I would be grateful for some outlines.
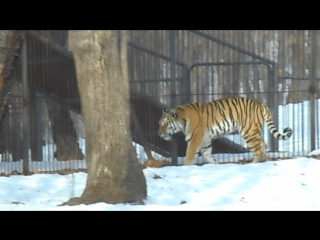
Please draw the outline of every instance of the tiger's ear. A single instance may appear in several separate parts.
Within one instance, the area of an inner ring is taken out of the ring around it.
[[[166,113],[175,118],[177,117],[177,115],[175,111],[176,110],[170,109],[165,109],[164,108],[163,113]]]

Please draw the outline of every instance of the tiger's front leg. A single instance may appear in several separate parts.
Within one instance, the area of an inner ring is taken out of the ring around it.
[[[200,151],[203,158],[206,162],[214,164],[219,164],[219,162],[215,159],[212,157],[212,143],[211,141],[209,142],[203,142],[205,143],[201,144],[201,148]]]
[[[193,164],[193,163],[195,159],[198,155],[199,150],[200,146],[199,148],[199,143],[198,143],[195,141],[191,139],[188,143],[187,148],[186,156],[185,165],[189,165]]]
[[[189,165],[193,164],[194,161],[198,155],[200,149],[202,156],[206,162],[214,164],[219,164],[219,162],[212,157],[212,144],[211,140],[207,142],[204,142],[200,144],[195,141],[190,140],[192,141],[188,142],[186,158],[185,165]]]

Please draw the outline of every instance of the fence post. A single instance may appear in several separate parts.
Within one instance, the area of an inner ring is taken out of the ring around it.
[[[310,85],[309,89],[310,95],[310,121],[311,149],[312,151],[316,149],[315,144],[315,116],[315,105],[316,97],[315,99],[316,89],[316,56],[317,52],[316,45],[316,34],[315,30],[310,30],[309,33],[311,46],[310,47],[310,67],[309,71]]]
[[[177,35],[176,30],[171,30],[169,31],[170,39],[170,61],[171,59],[170,66],[171,88],[171,97],[170,104],[173,108],[177,103],[176,102],[176,39]],[[171,145],[171,149],[172,165],[177,165],[177,143],[175,139],[174,137]]]
[[[30,140],[29,119],[29,95],[27,69],[27,38],[25,38],[23,42],[21,52],[22,82],[22,96],[23,108],[22,112],[23,116],[22,115],[23,121],[23,174],[25,175],[29,175],[29,152]]]
[[[278,115],[279,99],[278,101],[279,96],[279,92],[278,75],[278,63],[274,63],[273,65],[272,78],[272,86],[273,96],[271,96],[270,102],[272,103],[270,106],[270,110],[271,110],[275,126],[277,127],[275,128],[279,128],[279,119]],[[274,152],[276,152],[280,149],[278,149],[279,145],[278,139],[275,139],[272,135],[270,138],[270,150]]]

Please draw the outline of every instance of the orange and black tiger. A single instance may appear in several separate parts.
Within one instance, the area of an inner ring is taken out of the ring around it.
[[[264,121],[266,122],[271,134],[277,139],[282,140],[286,140],[292,136],[292,129],[288,127],[284,129],[284,134],[279,133],[274,124],[270,109],[264,104],[257,101],[241,97],[219,99],[206,104],[192,103],[178,106],[169,110],[164,108],[163,114],[159,122],[159,136],[166,140],[171,140],[171,135],[178,132],[182,132],[185,136],[187,142],[186,165],[192,164],[194,160],[200,152],[206,162],[213,163],[219,163],[212,156],[212,140],[233,132],[238,131],[242,136],[246,142],[249,149],[253,152],[254,156],[253,162],[257,163],[264,159],[267,149],[267,145],[262,136]]]

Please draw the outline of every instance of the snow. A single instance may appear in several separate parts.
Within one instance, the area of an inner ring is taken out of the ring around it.
[[[317,149],[313,151],[308,154],[308,156],[311,156],[320,155],[320,150],[318,149]]]
[[[267,152],[268,157],[277,157],[290,158],[285,160],[242,165],[235,163],[240,160],[253,158],[252,153],[236,154],[214,154],[215,158],[222,164],[212,164],[184,166],[171,166],[160,168],[148,168],[143,170],[147,185],[147,196],[143,205],[115,204],[98,203],[90,205],[66,206],[57,206],[72,197],[77,197],[81,195],[85,187],[87,174],[82,172],[67,175],[51,174],[35,174],[31,176],[12,175],[8,177],[0,177],[0,210],[320,210],[320,160],[312,158],[320,154],[319,142],[316,138],[316,150],[311,149],[310,131],[309,108],[310,103],[306,101],[302,103],[279,106],[279,131],[287,126],[293,128],[294,134],[289,140],[280,142],[279,147],[280,152]],[[51,159],[43,162],[30,162],[30,170],[46,171],[63,169],[86,169],[86,160],[78,161],[74,160],[58,162]],[[4,162],[0,161],[0,173],[10,173],[15,170],[22,172],[22,162]],[[146,155],[141,146],[133,143],[136,148],[138,158],[141,164],[146,160]],[[44,160],[53,155],[48,149],[54,150],[54,146],[44,146]],[[245,145],[240,135],[232,135],[227,137],[242,145]],[[157,154],[153,153],[154,158],[161,160],[171,160]],[[264,136],[267,142],[271,136],[265,126]],[[85,153],[85,140],[80,138],[79,143]],[[178,164],[184,164],[184,158],[178,158]],[[198,157],[195,163],[202,163],[202,158]],[[320,119],[315,119],[318,127]],[[318,112],[320,104],[318,103]]]
[[[0,210],[320,210],[320,161],[313,158],[299,157],[301,158],[242,165],[233,163],[223,164],[207,164],[200,166],[195,165],[187,166],[171,166],[160,168],[147,168],[143,170],[147,184],[147,197],[144,201],[144,205],[114,204],[99,203],[88,205],[66,206],[57,206],[72,197],[80,196],[85,188],[87,174],[82,172],[67,175],[51,174],[35,174],[31,176],[13,175],[9,177],[0,177]]]

